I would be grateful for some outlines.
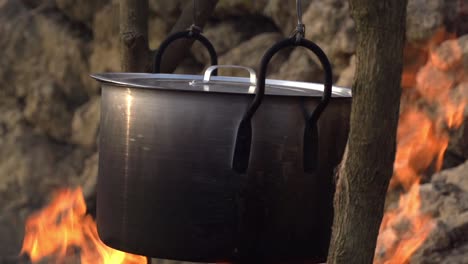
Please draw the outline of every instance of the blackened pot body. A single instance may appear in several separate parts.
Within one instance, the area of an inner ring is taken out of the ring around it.
[[[237,261],[245,259],[268,263],[296,260],[326,261],[333,217],[334,171],[342,157],[347,139],[351,97],[333,97],[318,122],[318,148],[317,167],[313,173],[305,173],[303,169],[303,143],[305,123],[320,100],[319,96],[286,96],[267,94],[252,121],[253,130],[250,160],[247,174],[237,174],[231,167],[236,132],[243,114],[253,98],[253,94],[180,91],[165,89],[148,89],[103,83],[99,152],[99,171],[97,191],[97,221],[99,236],[104,243],[116,249],[152,257],[205,262]]]

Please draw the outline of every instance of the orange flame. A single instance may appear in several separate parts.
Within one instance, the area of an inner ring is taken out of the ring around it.
[[[408,193],[400,197],[398,208],[386,213],[382,221],[380,232],[377,243],[376,259],[375,264],[398,264],[409,263],[409,259],[418,248],[422,245],[433,228],[434,224],[431,217],[420,212],[421,201],[419,194],[419,182],[414,183]]]
[[[385,213],[380,229],[374,264],[400,264],[409,263],[410,258],[414,253],[424,242],[434,227],[434,222],[430,216],[420,212],[421,202],[419,187],[421,175],[431,170],[438,171],[442,168],[444,154],[448,146],[449,140],[448,130],[459,127],[462,123],[467,102],[463,97],[456,94],[454,87],[458,84],[466,81],[466,70],[459,66],[462,60],[462,52],[457,40],[444,41],[436,50],[435,45],[441,43],[444,36],[450,37],[441,30],[428,44],[427,63],[416,71],[414,65],[408,68],[414,73],[408,71],[403,74],[403,87],[413,86],[413,100],[409,103],[403,104],[404,108],[401,114],[397,134],[397,149],[394,167],[394,175],[390,184],[390,189],[400,185],[408,192],[400,197],[398,207]],[[426,105],[424,111],[417,104],[422,102]],[[406,88],[404,92],[408,94],[411,90]]]
[[[81,188],[78,188],[74,190],[66,189],[58,191],[50,204],[40,211],[32,215],[27,219],[24,239],[21,253],[27,253],[33,263],[37,262],[46,257],[52,257],[56,260],[55,263],[61,263],[73,249],[79,249],[81,264],[143,264],[148,262],[145,257],[130,254],[109,248],[99,239],[95,222],[90,215],[86,215],[86,207]]]
[[[398,142],[394,167],[394,175],[389,186],[393,187],[400,183],[407,191],[419,180],[421,172],[422,173],[435,163],[435,170],[441,170],[444,154],[449,142],[447,134],[439,133],[436,126],[430,118],[423,111],[416,109],[409,109],[402,113],[400,119],[397,134]]]
[[[432,56],[428,53],[444,41],[451,39],[455,39],[456,35],[452,33],[448,32],[442,27],[437,30],[430,40],[429,40],[424,44],[406,43],[404,53],[404,66],[402,76],[402,88],[414,88],[416,81],[416,76],[421,67],[427,62],[429,56]]]

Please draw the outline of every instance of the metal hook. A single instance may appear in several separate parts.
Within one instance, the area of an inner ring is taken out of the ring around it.
[[[303,24],[302,21],[302,1],[300,0],[296,0],[296,6],[297,16],[298,22],[297,20],[298,25]]]
[[[197,1],[195,0],[192,1],[193,5],[193,25],[194,25],[198,24],[196,23],[197,17]]]
[[[302,17],[302,1],[300,0],[296,0],[297,21],[297,25],[295,31],[294,30],[294,34],[296,37],[296,43],[299,43],[300,39],[304,38],[305,36],[305,25],[303,24]]]
[[[188,30],[190,31],[190,36],[194,35],[195,34],[199,34],[202,32],[202,28],[198,26],[197,25],[197,16],[198,18],[197,9],[197,1],[195,0],[192,1],[193,5],[193,22],[191,26],[190,26]]]

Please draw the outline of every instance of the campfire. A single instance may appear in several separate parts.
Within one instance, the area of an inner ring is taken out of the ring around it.
[[[409,263],[412,255],[421,247],[436,225],[431,216],[421,211],[420,183],[426,180],[427,176],[442,169],[444,155],[449,144],[451,130],[458,128],[462,123],[467,101],[462,95],[464,91],[456,85],[467,81],[463,67],[459,67],[462,62],[462,51],[456,39],[450,40],[450,36],[441,31],[428,46],[420,49],[423,58],[416,61],[420,64],[407,67],[403,75],[403,84],[404,89],[398,133],[398,143],[393,178],[390,184],[389,194],[399,193],[398,202],[390,201],[382,222],[374,262],[376,264],[394,264]],[[59,190],[47,207],[29,217],[26,224],[26,231],[21,254],[27,254],[33,263],[46,259],[52,262],[61,263],[71,256],[79,256],[81,263],[147,263],[146,257],[134,255],[112,249],[103,244],[98,237],[96,225],[91,215],[87,215],[86,205],[80,188]]]
[[[98,84],[89,78],[90,73],[120,70],[123,37],[134,36],[119,28],[120,2],[133,3],[148,1],[84,1],[78,5],[70,5],[68,0],[30,1],[2,0],[0,4],[0,29],[5,37],[0,42],[2,53],[0,77],[3,81],[0,99],[0,209],[0,263],[146,263],[146,258],[111,249],[101,241],[96,232],[112,225],[96,225],[95,208],[99,148],[97,144],[99,129],[102,94]],[[468,95],[468,0],[409,0],[407,9],[405,62],[402,82],[403,92],[394,177],[390,183],[374,259],[374,263],[468,263],[468,109],[466,99]],[[264,50],[272,43],[289,35],[295,27],[296,16],[292,1],[249,1],[220,1],[216,8],[212,5],[205,11],[206,1],[198,1],[205,25],[203,32],[214,44],[218,53],[219,64],[234,64],[257,67]],[[357,32],[348,1],[319,0],[303,1],[304,23],[307,29],[305,36],[324,48],[332,63],[337,86],[351,87],[356,62]],[[182,22],[191,24],[190,1],[151,1],[145,13],[132,22],[138,22],[148,15],[148,23],[141,23],[149,35],[127,43],[139,45],[141,40],[153,49]],[[269,69],[271,78],[312,82],[323,82],[322,70],[315,59],[300,50],[277,55]],[[208,62],[208,55],[201,45],[194,45],[188,57],[177,68],[177,73],[199,73]],[[122,114],[128,115],[130,102],[122,100]],[[308,226],[309,220],[294,216],[287,217]],[[142,241],[140,236],[126,235],[138,244]],[[151,235],[164,246],[167,242],[163,237]],[[394,53],[383,43],[381,53]],[[121,212],[111,208],[109,215],[112,224],[113,212]],[[162,228],[175,221],[161,221]],[[131,107],[132,113],[138,105],[133,100]],[[111,191],[120,194],[121,190],[110,187]],[[187,132],[173,134],[180,136],[191,135]],[[125,133],[125,126],[114,131]],[[308,243],[301,243],[307,247],[318,248]],[[139,155],[148,149],[137,149]],[[160,219],[161,214],[154,212],[155,218]],[[138,54],[154,55],[153,51]],[[375,119],[385,122],[386,116]],[[146,61],[139,57],[136,62]]]
[[[456,72],[455,76],[446,73],[461,63],[461,52],[456,40],[448,40],[436,50],[430,47],[427,61],[412,78],[405,71],[404,85],[414,84],[404,91],[404,97],[411,97],[411,101],[404,101],[398,131],[398,146],[396,156],[394,177],[391,182],[390,193],[400,188],[402,192],[397,207],[388,209],[382,222],[374,264],[387,263],[408,263],[411,256],[423,243],[435,225],[431,217],[420,211],[421,205],[419,186],[423,175],[430,172],[439,171],[442,167],[443,157],[448,145],[450,130],[461,125],[463,118],[463,112],[467,103],[454,89],[454,85],[466,77],[463,72]],[[146,263],[146,257],[133,255],[109,248],[100,241],[95,223],[91,216],[86,214],[86,205],[80,188],[59,190],[49,205],[45,208],[29,217],[26,224],[26,232],[21,252],[28,255],[33,263],[45,258],[60,263],[71,255],[79,255],[80,263],[101,263],[105,264],[116,263]]]
[[[462,52],[457,40],[448,40],[438,47],[444,37],[448,36],[442,29],[430,42],[428,47],[427,62],[412,76],[409,72],[404,73],[403,84],[405,88],[403,95],[403,102],[397,135],[398,140],[396,158],[394,166],[394,174],[390,186],[390,193],[399,187],[403,188],[403,193],[400,197],[397,208],[388,209],[382,221],[375,259],[376,264],[384,263],[388,264],[409,263],[410,258],[413,254],[424,242],[436,224],[430,216],[421,212],[421,200],[419,192],[419,186],[424,175],[438,171],[442,169],[444,155],[449,143],[449,134],[451,130],[459,127],[462,123],[467,100],[460,93],[460,89],[456,89],[456,84],[466,81],[466,74],[463,67],[459,67],[462,62]]]
[[[449,143],[449,132],[461,125],[467,101],[461,94],[461,83],[466,81],[466,75],[461,66],[462,60],[462,52],[457,40],[447,40],[443,42],[439,33],[427,48],[426,60],[419,60],[425,63],[415,69],[414,65],[407,68],[403,75],[404,94],[398,131],[398,140],[394,176],[391,182],[389,193],[401,193],[397,206],[388,208],[382,222],[374,264],[409,263],[411,256],[425,241],[436,225],[430,215],[421,212],[421,202],[419,186],[425,175],[441,170],[445,151]],[[26,232],[21,253],[29,256],[33,263],[46,259],[52,262],[61,263],[71,256],[79,256],[81,263],[147,263],[146,257],[133,255],[109,248],[100,241],[95,223],[91,216],[86,214],[86,205],[80,188],[59,190],[49,205],[45,208],[29,217],[26,224]]]
[[[79,255],[80,263],[85,264],[117,264],[121,263],[130,264],[147,264],[146,257],[134,255],[130,254],[107,247],[98,237],[96,225],[92,217],[86,214],[86,205],[81,188],[58,190],[53,199],[47,207],[29,217],[26,223],[26,233],[21,252],[28,254],[32,262],[35,263],[45,258],[54,263],[62,263],[67,259]]]

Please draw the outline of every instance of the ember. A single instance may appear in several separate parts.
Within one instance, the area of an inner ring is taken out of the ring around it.
[[[86,214],[86,206],[81,189],[79,188],[74,190],[66,189],[58,191],[55,195],[51,203],[45,208],[29,217],[26,224],[26,229],[25,236],[21,252],[28,254],[32,262],[35,263],[45,258],[49,259],[48,263],[62,263],[75,250],[79,251],[81,264],[142,264],[146,263],[146,257],[134,255],[112,249],[103,244],[98,237],[96,225],[91,216]]]

